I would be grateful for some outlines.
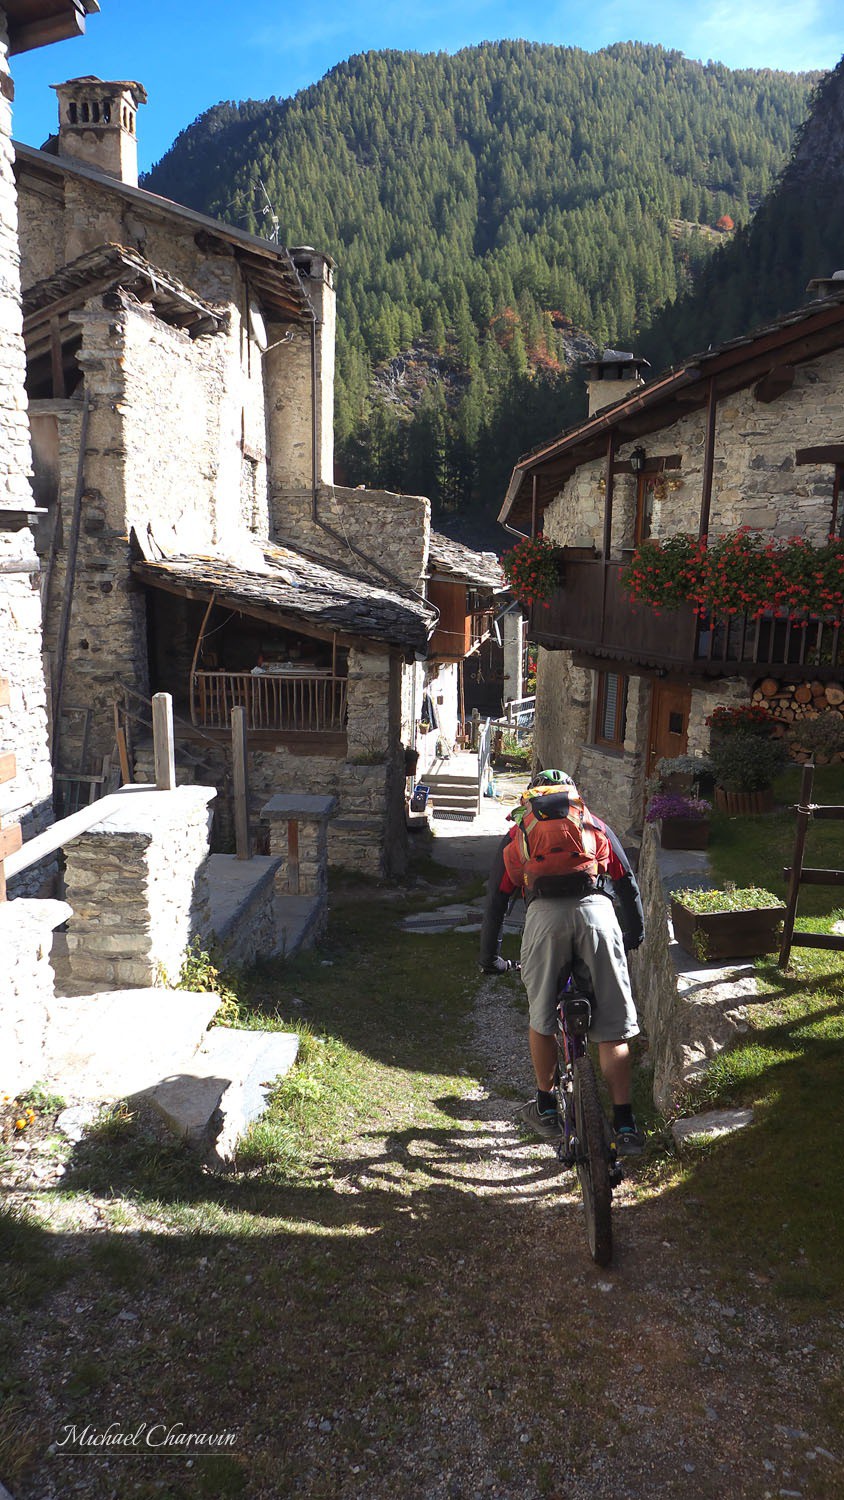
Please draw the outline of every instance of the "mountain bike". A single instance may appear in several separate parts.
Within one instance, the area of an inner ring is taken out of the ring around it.
[[[559,1055],[555,1092],[561,1136],[557,1149],[558,1158],[565,1166],[576,1170],[582,1192],[588,1244],[592,1258],[599,1265],[608,1265],[612,1256],[612,1229],[611,1214],[612,1190],[622,1181],[623,1171],[600,1099],[594,1068],[587,1051],[587,1037],[591,1024],[592,998],[576,987],[570,975],[563,984],[558,996],[558,1023],[557,1040]]]

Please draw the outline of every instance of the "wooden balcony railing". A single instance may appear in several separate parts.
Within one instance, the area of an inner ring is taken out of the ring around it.
[[[347,680],[330,672],[298,673],[235,673],[219,671],[197,671],[191,677],[191,720],[197,727],[225,729],[230,728],[232,708],[245,708],[247,728],[254,730],[271,730],[313,733],[342,731],[345,726],[347,702]]]
[[[811,619],[802,627],[769,617],[756,620],[744,615],[700,620],[691,606],[661,611],[632,603],[620,583],[623,561],[611,560],[605,568],[601,558],[566,558],[563,579],[545,605],[533,606],[530,637],[550,649],[563,649],[656,667],[681,668],[697,674],[779,672],[789,668],[811,667],[816,676],[831,676],[844,666],[844,645],[841,628]]]

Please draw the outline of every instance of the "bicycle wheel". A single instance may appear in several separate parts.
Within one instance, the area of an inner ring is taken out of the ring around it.
[[[574,1103],[578,1141],[576,1168],[582,1191],[588,1243],[593,1260],[599,1265],[608,1265],[612,1255],[611,1198],[608,1155],[605,1136],[605,1123],[592,1062],[587,1055],[574,1062]]]

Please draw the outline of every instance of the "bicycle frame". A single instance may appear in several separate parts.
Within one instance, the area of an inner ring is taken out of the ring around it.
[[[581,1186],[588,1244],[593,1259],[600,1265],[608,1264],[612,1255],[611,1201],[613,1188],[621,1182],[623,1173],[600,1101],[594,1070],[587,1052],[587,1041],[591,1020],[591,998],[577,989],[569,977],[558,997],[558,1029],[559,1061],[555,1092],[561,1135],[557,1147],[558,1158],[565,1167],[575,1169]]]

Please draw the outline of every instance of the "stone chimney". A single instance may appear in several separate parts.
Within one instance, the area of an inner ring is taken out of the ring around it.
[[[630,394],[645,383],[642,371],[650,368],[649,362],[628,352],[605,349],[602,355],[586,364],[586,379],[589,404],[588,413],[589,417]]]
[[[138,186],[136,122],[137,108],[148,100],[143,85],[133,81],[104,81],[89,75],[52,86],[57,93],[59,112],[58,154],[80,161],[128,185]]]
[[[839,270],[826,277],[817,277],[810,280],[806,287],[806,291],[811,300],[819,300],[827,297],[844,293],[844,270]]]

